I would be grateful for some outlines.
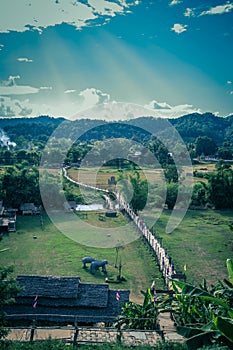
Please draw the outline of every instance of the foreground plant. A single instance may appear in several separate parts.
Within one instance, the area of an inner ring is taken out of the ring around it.
[[[158,306],[154,296],[149,288],[146,292],[142,291],[141,292],[144,296],[144,300],[142,305],[138,304],[134,302],[127,302],[122,308],[121,315],[119,320],[117,324],[118,327],[121,326],[124,328],[134,329],[147,330],[158,330],[159,328],[157,319],[158,313]]]
[[[177,325],[177,329],[179,333],[188,338],[187,343],[189,349],[197,349],[204,345],[218,344],[227,346],[231,349],[233,349],[233,262],[231,259],[227,259],[226,265],[228,270],[229,280],[218,281],[214,287],[208,288],[205,279],[203,285],[198,287],[178,281],[172,281],[172,284],[175,294],[172,300],[171,306],[174,318]]]
[[[2,266],[1,268],[0,266],[0,339],[6,337],[9,331],[5,326],[5,314],[2,310],[3,307],[10,304],[14,302],[14,298],[16,297],[20,290],[20,289],[17,285],[16,281],[12,275],[13,271],[13,267],[11,266],[6,267]]]

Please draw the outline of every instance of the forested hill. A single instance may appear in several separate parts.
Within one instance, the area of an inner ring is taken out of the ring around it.
[[[31,124],[38,123],[46,125],[49,124],[59,125],[62,122],[66,120],[63,118],[56,118],[48,116],[37,116],[39,117],[31,118],[24,117],[20,118],[0,118],[0,128],[2,129],[7,126],[13,126],[21,124]]]
[[[99,140],[105,138],[118,137],[122,137],[138,139],[143,139],[148,136],[148,129],[152,134],[156,132],[162,131],[167,124],[166,120],[162,118],[142,117],[130,120],[126,122],[111,122],[89,119],[82,119],[73,121],[69,121],[63,118],[55,118],[47,116],[40,116],[33,118],[4,118],[0,119],[0,129],[4,130],[12,141],[16,142],[19,137],[24,138],[31,141],[46,140],[52,133],[60,123],[65,122],[64,133],[64,138],[71,132],[76,133],[77,130],[84,140]],[[225,118],[216,116],[210,113],[200,114],[194,113],[175,119],[167,119],[177,130],[186,143],[194,142],[199,136],[206,136],[212,138],[219,146],[224,142],[229,142],[232,146],[233,142],[233,115]]]
[[[233,131],[233,115],[226,118],[218,117],[210,113],[201,114],[195,113],[191,114],[175,119],[171,119],[169,120],[175,127],[178,131],[183,139],[186,141],[193,142],[197,137],[202,136],[207,136],[214,139],[217,144],[222,143]]]

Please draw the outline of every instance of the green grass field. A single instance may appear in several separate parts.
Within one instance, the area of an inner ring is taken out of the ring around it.
[[[98,259],[106,259],[110,262],[107,266],[108,278],[115,279],[118,273],[118,269],[114,267],[116,260],[116,248],[95,248],[82,245],[70,239],[58,231],[45,214],[44,217],[44,230],[41,229],[39,217],[18,217],[17,226],[17,232],[6,235],[0,243],[0,261],[2,265],[14,264],[15,268],[15,275],[22,274],[33,274],[71,276],[80,276],[83,282],[104,283],[105,275],[99,270],[93,277],[88,270],[83,269],[81,259],[85,256],[92,256]],[[172,258],[177,270],[182,271],[185,263],[187,267],[186,273],[189,282],[197,284],[202,282],[205,277],[208,283],[215,283],[219,279],[227,278],[227,272],[225,264],[227,258],[233,258],[233,232],[229,226],[233,221],[233,212],[220,211],[188,211],[182,222],[176,230],[170,234],[165,233],[166,224],[170,215],[169,211],[164,211],[155,224],[156,233],[162,240],[163,246],[168,248],[168,252]],[[139,239],[121,248],[119,254],[122,258],[122,275],[128,280],[119,285],[110,282],[110,288],[131,289],[131,300],[142,301],[141,291],[150,286],[151,282],[155,279],[158,287],[163,287],[163,282],[154,257],[141,239]],[[98,221],[98,215],[91,214],[90,219],[93,223]],[[151,218],[153,211],[146,215]],[[122,224],[125,219],[119,218]]]
[[[225,263],[227,258],[233,258],[233,232],[229,226],[233,221],[233,211],[193,211],[189,210],[178,228],[171,234],[166,234],[165,228],[171,212],[165,210],[156,222],[155,226],[156,234],[163,239],[163,244],[168,250],[173,259],[176,268],[181,271],[186,263],[187,269],[186,274],[190,282],[201,283],[204,277],[211,283],[215,283],[219,279],[227,278],[227,273]],[[82,170],[88,183],[94,184],[94,180],[100,186],[107,183],[107,179],[114,174],[117,178],[117,169],[102,168],[96,175],[96,169],[86,169]],[[206,163],[193,166],[193,170],[208,172],[213,172],[215,169],[215,164],[210,164]],[[147,218],[148,222],[153,222],[157,212],[153,209],[147,212],[143,211],[143,215]],[[154,172],[153,178],[159,182],[161,179],[161,171],[157,169]],[[152,170],[145,169],[144,171],[149,181],[152,180],[151,174]],[[77,170],[71,170],[70,174],[73,178],[77,178]],[[199,182],[199,179],[194,180]]]
[[[18,217],[17,222],[17,232],[13,232],[5,235],[0,243],[0,261],[2,265],[14,265],[14,275],[25,274],[46,275],[69,276],[79,276],[83,282],[101,283],[105,283],[105,274],[98,270],[94,275],[90,274],[89,269],[83,269],[81,259],[86,256],[92,256],[97,259],[107,259],[109,263],[107,267],[108,278],[116,279],[119,270],[115,268],[116,256],[116,248],[95,248],[82,245],[70,239],[56,229],[44,213],[44,229],[42,230],[40,224],[40,218],[37,216],[30,216]],[[109,286],[113,289],[130,289],[131,293],[131,300],[137,301],[141,301],[143,297],[140,291],[145,290],[150,286],[153,280],[156,280],[159,288],[163,288],[163,282],[154,257],[146,247],[140,238],[135,241],[126,245],[118,252],[122,259],[122,275],[128,280],[120,284],[110,283]],[[92,224],[94,219],[94,213],[91,216]],[[125,218],[123,216],[120,221],[124,222]],[[96,213],[96,223],[99,217]]]
[[[105,275],[99,271],[93,276],[88,270],[83,270],[81,259],[86,256],[92,256],[97,259],[106,259],[110,262],[107,266],[108,278],[115,279],[119,270],[115,268],[116,248],[108,248],[108,243],[105,248],[97,248],[96,242],[102,242],[102,247],[109,241],[115,239],[120,242],[123,233],[133,234],[133,228],[127,225],[127,220],[121,214],[116,218],[108,218],[104,220],[99,220],[99,213],[88,213],[87,218],[82,217],[78,228],[72,224],[72,217],[67,214],[59,218],[62,230],[67,224],[68,228],[72,227],[68,235],[62,234],[51,222],[45,213],[44,216],[44,227],[42,231],[39,217],[17,217],[17,232],[4,235],[3,239],[0,243],[0,264],[5,265],[13,264],[15,268],[15,275],[23,274],[80,276],[83,282],[105,283]],[[156,222],[154,227],[158,237],[162,238],[164,247],[168,248],[168,253],[172,258],[176,269],[182,271],[185,263],[187,267],[186,273],[189,282],[199,284],[205,277],[209,283],[214,283],[219,279],[227,278],[227,272],[225,264],[227,258],[233,258],[233,232],[230,227],[233,222],[233,211],[224,211],[198,210],[196,211],[188,211],[178,228],[170,234],[166,233],[165,228],[171,212],[165,210]],[[110,288],[131,289],[131,300],[138,301],[142,300],[141,290],[148,288],[154,279],[159,289],[163,287],[163,282],[154,257],[141,238],[123,246],[119,254],[122,258],[122,275],[128,280],[119,285],[110,282]],[[109,177],[116,174],[116,169],[110,170],[104,168],[102,172],[97,173],[97,184],[106,184]],[[152,209],[142,213],[150,223],[156,216],[156,211]],[[86,182],[92,184],[94,169],[84,170]],[[73,178],[77,175],[76,170],[71,173]],[[98,236],[104,231],[104,237]],[[78,240],[76,234],[78,230],[79,235]],[[160,175],[156,173],[159,181]],[[90,224],[90,230],[86,224]]]
[[[223,279],[227,278],[226,259],[233,258],[233,232],[229,225],[233,223],[233,211],[194,210],[189,210],[186,214],[180,225],[171,233],[165,233],[165,227],[171,213],[170,211],[164,211],[154,226],[157,236],[162,238],[163,246],[167,248],[170,255],[173,259],[175,266],[178,270],[182,271],[185,264],[187,265],[186,274],[189,282],[197,284],[202,282],[204,277],[211,284]],[[152,211],[146,215],[149,220],[154,216]]]

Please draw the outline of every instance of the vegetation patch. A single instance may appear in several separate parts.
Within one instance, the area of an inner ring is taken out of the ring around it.
[[[193,210],[189,210],[180,224],[171,234],[166,233],[165,228],[171,213],[170,211],[164,211],[161,216],[157,221],[154,227],[154,231],[156,236],[162,239],[163,246],[167,248],[169,254],[172,258],[176,269],[183,271],[184,265],[186,265],[186,273],[188,281],[197,284],[202,282],[205,277],[208,283],[214,283],[219,279],[223,279],[227,277],[227,272],[225,263],[226,259],[232,256],[233,252],[233,233],[231,225],[233,218],[233,211]],[[148,219],[152,220],[153,212],[147,214]]]
[[[14,265],[14,272],[15,276],[20,274],[37,275],[78,276],[79,276],[83,282],[105,283],[105,278],[115,279],[118,274],[118,269],[115,265],[119,266],[119,260],[121,257],[122,269],[122,274],[127,281],[118,285],[120,289],[130,289],[131,293],[130,298],[135,301],[140,301],[142,297],[140,291],[146,288],[155,280],[160,288],[163,288],[163,279],[156,263],[156,259],[140,238],[137,240],[120,248],[118,254],[118,261],[116,261],[117,255],[116,248],[96,248],[89,246],[84,246],[70,239],[57,230],[45,214],[43,216],[44,225],[42,230],[40,223],[40,218],[37,216],[19,216],[17,220],[17,231],[14,233],[6,234],[1,242],[1,250],[8,248],[10,249],[0,252],[1,265]],[[92,256],[97,259],[107,259],[109,263],[107,266],[107,275],[98,270],[93,276],[88,269],[82,269],[82,258],[86,256]],[[110,282],[110,288],[115,289],[116,285]],[[99,223],[98,216],[96,215],[95,221]],[[91,215],[94,221],[94,213]]]

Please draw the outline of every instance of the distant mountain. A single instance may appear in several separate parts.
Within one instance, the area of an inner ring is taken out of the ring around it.
[[[133,138],[137,140],[148,138],[150,133],[157,134],[170,126],[175,128],[186,143],[195,141],[198,136],[207,136],[213,138],[219,146],[225,141],[230,141],[233,145],[233,115],[224,118],[216,116],[211,113],[207,113],[201,114],[197,113],[193,113],[174,119],[169,119],[150,117],[143,117],[133,118],[126,121],[109,121],[89,119],[82,119],[71,121],[64,118],[55,118],[47,116],[41,116],[33,118],[4,118],[0,119],[0,126],[9,136],[12,141],[14,141],[14,137],[22,134],[26,139],[28,134],[32,140],[40,135],[45,134],[48,138],[56,128],[59,137],[72,137],[74,140],[76,136],[83,140],[101,140],[105,138],[118,137]],[[62,123],[62,128],[57,127]]]
[[[193,113],[179,118],[170,120],[170,122],[177,130],[183,139],[187,142],[193,142],[197,137],[202,136],[207,136],[214,139],[218,145],[223,142],[226,136],[227,129],[232,127],[232,122],[230,117],[226,118],[216,116],[211,113],[197,114],[199,113]]]

